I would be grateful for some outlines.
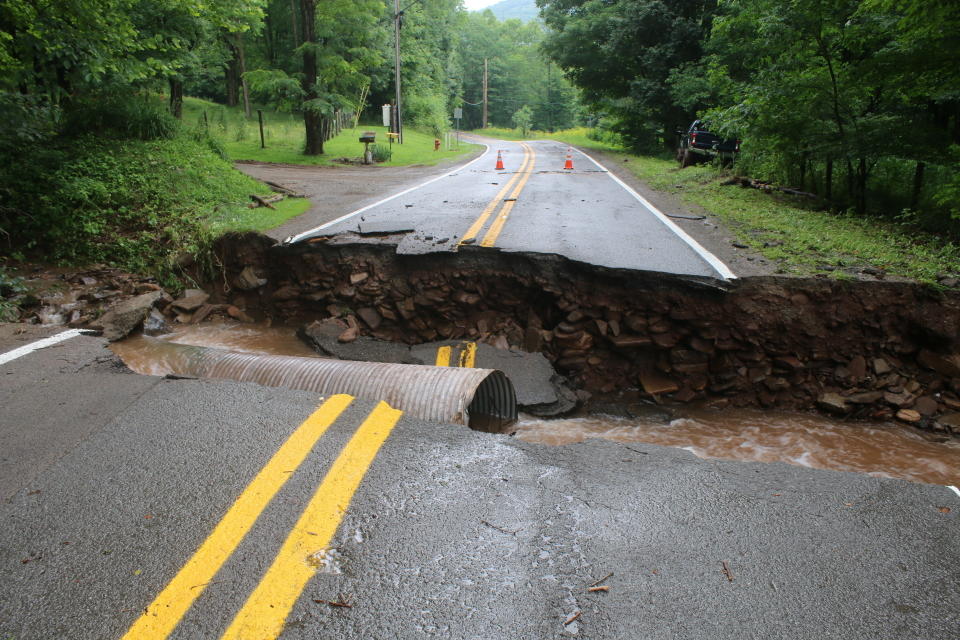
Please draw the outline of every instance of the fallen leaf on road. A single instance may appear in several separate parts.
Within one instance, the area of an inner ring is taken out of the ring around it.
[[[566,626],[570,624],[576,620],[580,617],[582,612],[581,611],[577,611],[577,612],[570,616],[563,624],[563,626]]]
[[[588,592],[608,592],[610,588],[609,586],[603,585],[601,586],[593,586],[588,588]]]
[[[734,579],[728,564],[727,561],[722,561],[723,570],[729,582],[733,583]]]
[[[326,604],[333,607],[342,608],[352,608],[352,594],[349,598],[344,598],[342,594],[340,594],[337,601],[326,600],[322,599],[314,599],[314,602],[320,604]]]
[[[614,575],[612,571],[599,580],[597,580],[589,585],[590,587],[594,587],[605,581]]]
[[[951,512],[951,508],[943,506],[942,507],[938,507],[938,510],[942,513],[946,514]]]

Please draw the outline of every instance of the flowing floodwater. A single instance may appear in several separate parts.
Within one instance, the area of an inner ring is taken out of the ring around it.
[[[780,462],[816,468],[858,472],[930,483],[960,485],[960,440],[944,443],[932,441],[926,433],[894,423],[843,422],[812,414],[751,410],[712,411],[682,406],[671,408],[672,417],[658,411],[647,417],[622,417],[598,415],[549,420],[523,416],[516,428],[516,437],[525,441],[548,445],[560,445],[578,442],[591,438],[601,438],[625,443],[636,442],[684,448],[701,457],[764,462]],[[163,375],[171,371],[170,358],[180,357],[179,352],[166,347],[167,343],[212,347],[248,353],[275,355],[317,356],[315,352],[297,338],[293,329],[242,324],[208,324],[179,326],[169,334],[156,338],[136,336],[114,344],[112,348],[132,370],[142,374]]]
[[[600,438],[626,443],[635,442],[685,448],[700,457],[766,462],[781,462],[815,468],[867,473],[877,476],[948,485],[960,485],[960,442],[941,443],[928,440],[921,431],[892,423],[842,422],[811,414],[750,410],[708,411],[679,406],[676,412],[684,416],[670,420],[613,417],[597,415],[555,420],[544,420],[523,416],[516,428],[516,437],[525,441],[551,445],[559,445],[580,442],[590,438]]]
[[[317,357],[317,353],[298,338],[294,329],[287,327],[267,327],[262,325],[236,324],[181,325],[176,327],[169,333],[159,337],[136,335],[111,345],[112,350],[135,372],[146,375],[165,375],[179,369],[170,365],[170,359],[183,357],[181,352],[164,347],[169,343],[208,347],[253,354]]]

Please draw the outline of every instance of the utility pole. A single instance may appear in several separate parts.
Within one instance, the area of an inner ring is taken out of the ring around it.
[[[554,132],[553,115],[553,108],[551,93],[551,75],[552,65],[549,61],[547,64],[547,85],[546,89],[547,99],[548,127],[550,132]]]
[[[488,59],[485,57],[484,62],[483,81],[482,85],[483,91],[483,98],[482,121],[481,128],[486,128],[488,120]]]
[[[400,10],[400,0],[394,0],[395,10],[394,23],[395,21],[395,88],[396,94],[395,98],[396,104],[396,132],[398,135],[397,142],[403,144],[403,139],[401,109],[401,71],[400,48],[400,34],[402,14]]]

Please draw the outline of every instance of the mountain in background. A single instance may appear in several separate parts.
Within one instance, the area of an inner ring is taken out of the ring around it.
[[[488,7],[499,20],[515,19],[519,19],[524,22],[530,21],[538,18],[538,8],[536,7],[535,0],[502,0],[502,1]]]

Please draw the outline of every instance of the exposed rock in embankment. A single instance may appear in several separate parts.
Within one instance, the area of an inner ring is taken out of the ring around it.
[[[900,282],[861,282],[765,277],[723,282],[597,267],[554,256],[508,253],[466,246],[455,252],[402,257],[390,245],[313,243],[276,247],[264,236],[249,234],[223,237],[218,248],[227,282],[239,285],[222,299],[250,313],[287,321],[307,321],[340,316],[362,336],[409,344],[464,339],[542,354],[579,389],[604,392],[640,387],[651,396],[682,402],[704,399],[715,405],[826,409],[838,415],[875,418],[894,417],[924,426],[954,429],[948,419],[937,423],[936,417],[960,410],[960,298],[954,293],[940,293],[915,284]]]

